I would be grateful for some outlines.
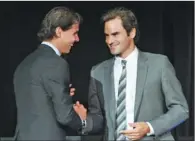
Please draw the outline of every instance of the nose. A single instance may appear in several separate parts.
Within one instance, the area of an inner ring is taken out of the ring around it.
[[[111,37],[106,37],[106,42],[108,45],[112,45],[113,42],[113,38]]]
[[[80,40],[78,35],[75,36],[75,41],[78,42],[80,41],[78,40]]]

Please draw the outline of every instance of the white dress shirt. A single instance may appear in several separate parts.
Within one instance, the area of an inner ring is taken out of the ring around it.
[[[135,101],[136,89],[137,71],[138,54],[138,50],[135,46],[135,48],[132,52],[132,53],[127,56],[124,60],[126,60],[127,61],[126,66],[126,70],[127,74],[126,75],[127,79],[126,88],[126,110],[127,116],[126,114],[127,124],[127,129],[131,129],[133,128],[129,126],[129,123],[134,123],[134,109]],[[117,56],[115,57],[114,68],[114,79],[115,91],[115,95],[116,101],[118,98],[118,89],[119,81],[122,71],[122,66],[121,62],[122,58]],[[147,124],[148,124],[150,129],[150,133],[147,134],[148,136],[154,134],[154,131],[150,123],[148,121]]]
[[[44,44],[52,48],[58,56],[61,56],[61,54],[59,50],[52,44],[48,42],[44,41],[40,44]]]

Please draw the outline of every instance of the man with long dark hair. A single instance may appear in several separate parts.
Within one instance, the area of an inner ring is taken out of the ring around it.
[[[69,75],[69,67],[67,61],[61,58],[61,54],[69,53],[74,43],[79,41],[78,33],[79,31],[79,26],[82,21],[82,17],[77,13],[73,11],[66,7],[55,7],[47,13],[45,17],[42,22],[40,31],[38,32],[38,36],[41,42],[42,42],[37,49],[25,58],[19,65],[16,70],[14,74],[14,88],[16,100],[17,110],[17,129],[16,138],[19,140],[45,140],[43,141],[52,140],[64,140],[66,136],[66,131],[64,127],[70,127],[75,130],[80,129],[82,124],[81,120],[83,119],[82,113],[86,113],[86,109],[80,107],[79,117],[74,110],[74,107],[72,102],[72,98],[69,94]]]

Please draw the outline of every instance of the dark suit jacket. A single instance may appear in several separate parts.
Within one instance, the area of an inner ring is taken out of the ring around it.
[[[142,140],[165,140],[174,141],[173,137],[170,131],[177,126],[186,120],[189,116],[189,112],[188,105],[183,93],[181,85],[176,76],[175,71],[172,65],[169,61],[167,57],[163,55],[157,54],[148,53],[139,51],[137,69],[136,94],[135,98],[134,117],[134,122],[144,121],[149,122],[152,126],[154,130],[155,135],[149,137],[145,136]],[[104,129],[105,135],[105,140],[114,140],[115,132],[115,127],[116,103],[114,89],[114,75],[113,73],[114,59],[112,58],[101,63],[93,67],[91,71],[91,78],[89,90],[89,98],[88,102],[89,108],[89,113],[87,117],[87,128],[84,129],[84,132],[92,133],[96,133]]]
[[[62,128],[67,127],[70,127],[75,130],[81,127],[81,123],[80,119],[74,111],[73,106],[72,99],[69,95],[69,67],[67,62],[56,54],[53,49],[48,46],[44,45],[40,45],[36,50],[25,58],[19,65],[16,70],[14,74],[14,88],[16,100],[17,110],[17,125],[18,129],[17,134],[17,140],[61,140],[65,139],[66,131]]]

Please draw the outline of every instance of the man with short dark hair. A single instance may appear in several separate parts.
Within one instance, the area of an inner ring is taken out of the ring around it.
[[[149,53],[140,51],[136,46],[136,42],[138,39],[138,23],[136,17],[132,11],[122,7],[109,10],[102,18],[104,25],[105,41],[109,48],[111,53],[114,57],[99,64],[93,67],[91,71],[91,77],[89,89],[88,105],[89,109],[86,120],[87,121],[86,128],[84,128],[83,133],[96,133],[100,131],[104,128],[104,134],[105,140],[164,140],[171,141],[175,140],[171,134],[171,130],[186,120],[189,116],[189,112],[187,103],[183,93],[181,85],[176,76],[174,68],[165,55]]]
[[[64,140],[66,136],[66,132],[65,127],[70,127],[75,130],[81,129],[81,123],[82,116],[78,116],[74,110],[71,96],[69,94],[69,75],[69,67],[67,61],[61,58],[61,54],[69,53],[71,48],[74,44],[74,43],[79,41],[78,33],[79,29],[79,26],[82,21],[82,17],[78,14],[66,7],[56,7],[49,11],[42,22],[40,31],[38,33],[38,37],[42,42],[37,49],[25,58],[19,65],[16,70],[14,74],[14,88],[16,100],[17,110],[17,131],[16,136],[17,140]],[[81,114],[86,113],[86,109],[80,108]]]

